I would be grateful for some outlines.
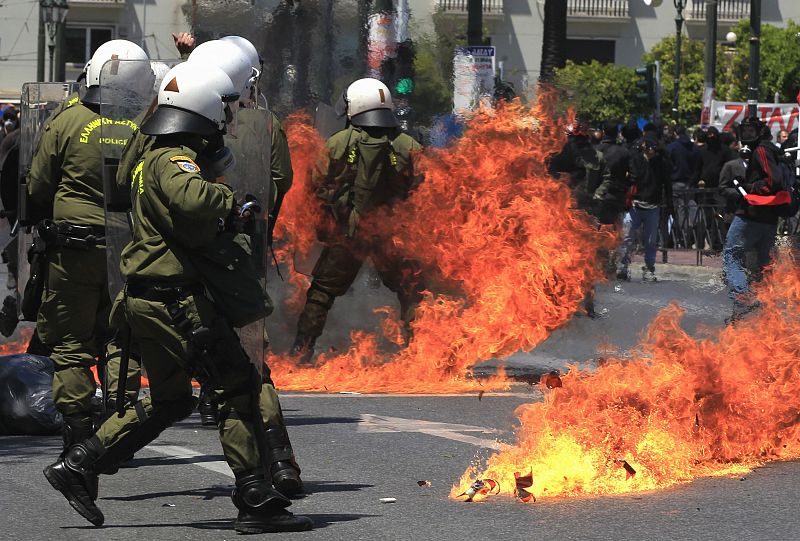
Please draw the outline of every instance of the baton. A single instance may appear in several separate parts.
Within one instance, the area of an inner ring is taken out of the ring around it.
[[[116,409],[117,414],[122,417],[125,410],[127,379],[127,374],[129,363],[129,355],[131,343],[131,330],[128,323],[124,323],[120,329],[121,347],[120,364],[119,369],[117,386]]]

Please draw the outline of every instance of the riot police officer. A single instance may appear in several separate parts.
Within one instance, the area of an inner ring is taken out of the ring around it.
[[[97,347],[107,326],[111,303],[107,289],[101,145],[100,74],[106,62],[147,59],[147,55],[138,45],[125,40],[113,40],[98,47],[86,69],[88,90],[82,99],[69,99],[47,123],[32,163],[27,185],[27,195],[34,214],[46,219],[39,226],[40,233],[47,243],[48,274],[47,283],[38,316],[37,332],[43,343],[50,348],[55,371],[53,382],[53,399],[64,420],[64,450],[93,434],[92,402],[96,385],[90,368],[103,352]],[[152,91],[153,75],[147,62],[144,71],[122,67],[115,72],[115,86],[120,91],[143,94]],[[138,381],[138,371],[134,362],[130,375],[132,381]],[[131,120],[126,126],[128,137],[136,125]],[[113,361],[107,372],[116,375]],[[120,138],[117,143],[124,146],[128,139]]]
[[[329,159],[326,169],[315,171],[314,180],[316,192],[335,223],[333,228],[323,233],[326,245],[313,271],[313,281],[307,293],[307,301],[298,321],[296,337],[291,352],[302,364],[311,362],[314,352],[314,344],[323,331],[328,313],[337,297],[345,294],[355,279],[365,259],[371,259],[383,283],[399,297],[402,315],[407,331],[420,301],[423,288],[415,263],[390,252],[388,242],[379,247],[369,240],[369,232],[358,224],[368,218],[374,209],[391,205],[407,196],[420,180],[414,170],[414,153],[422,148],[420,144],[407,134],[401,132],[388,86],[375,79],[366,78],[355,81],[348,87],[337,106],[338,112],[347,116],[349,126],[330,137],[326,144]]]
[[[242,533],[308,530],[313,526],[311,520],[285,511],[291,502],[273,489],[263,472],[261,456],[266,450],[258,429],[261,419],[258,400],[259,380],[229,321],[235,318],[221,296],[232,283],[244,288],[238,292],[251,308],[256,301],[258,314],[268,312],[262,289],[246,263],[251,255],[241,232],[259,211],[253,201],[239,206],[230,187],[218,182],[205,157],[215,152],[207,146],[218,145],[230,114],[225,105],[239,97],[229,77],[217,67],[184,63],[170,70],[161,85],[156,112],[142,125],[141,132],[155,138],[134,167],[131,189],[134,219],[133,240],[123,251],[121,267],[127,282],[124,294],[117,300],[112,318],[124,317],[131,327],[150,380],[151,394],[123,413],[106,421],[91,438],[74,446],[66,456],[44,470],[48,481],[67,498],[75,509],[95,525],[103,524],[103,513],[96,507],[98,473],[112,471],[124,458],[150,442],[169,425],[188,416],[194,407],[191,385],[192,376],[220,391],[220,408],[224,418],[219,433],[225,457],[237,480],[232,499],[239,511],[234,527]]]

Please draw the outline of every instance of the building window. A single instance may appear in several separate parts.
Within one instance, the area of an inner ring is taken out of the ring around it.
[[[596,60],[601,63],[615,63],[615,40],[581,39],[567,39],[566,60],[570,60],[577,64],[590,62]]]
[[[87,63],[97,48],[105,42],[113,39],[114,31],[113,27],[91,27],[67,26],[65,30],[65,43],[66,47],[65,58],[64,62],[82,66]]]

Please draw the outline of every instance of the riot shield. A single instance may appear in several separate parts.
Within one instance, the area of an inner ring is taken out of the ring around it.
[[[20,95],[19,183],[16,231],[18,235],[18,270],[17,283],[18,305],[21,309],[24,294],[31,272],[28,256],[29,250],[33,244],[34,228],[37,218],[29,212],[30,208],[27,201],[27,180],[38,143],[47,123],[63,109],[76,103],[80,100],[78,83],[52,83],[34,82],[24,84]]]
[[[314,125],[317,131],[324,139],[328,139],[334,134],[342,130],[346,127],[346,116],[341,116],[337,113],[335,108],[325,103],[319,102],[315,111]],[[324,248],[324,244],[315,239],[307,253],[294,252],[293,257],[293,266],[296,272],[308,276],[312,276],[313,270]]]
[[[122,154],[156,97],[156,92],[153,86],[154,78],[149,60],[108,60],[101,69],[99,98],[102,121],[100,125],[100,142],[103,160],[103,173],[106,232],[106,257],[109,294],[113,300],[125,285],[119,268],[122,249],[131,241],[130,192],[129,183],[117,184],[117,171]]]
[[[240,204],[245,204],[248,195],[256,199],[259,204],[258,211],[253,213],[252,227],[248,228],[247,235],[252,252],[253,262],[260,276],[262,287],[266,287],[268,212],[273,199],[271,173],[271,141],[272,115],[267,109],[238,109],[236,116],[236,132],[225,136],[225,143],[235,157],[235,166],[230,170],[225,172],[225,182],[233,189]],[[239,331],[241,342],[248,355],[261,373],[266,350],[265,322],[261,320],[243,327]]]
[[[320,102],[317,106],[315,112],[314,124],[317,131],[324,139],[328,139],[334,134],[342,130],[346,127],[346,116],[339,116],[336,111],[335,108],[325,103]]]

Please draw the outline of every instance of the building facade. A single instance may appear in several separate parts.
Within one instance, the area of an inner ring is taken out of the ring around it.
[[[243,0],[223,2],[216,0],[69,0],[64,39],[64,56],[67,80],[74,80],[96,47],[108,39],[123,38],[142,44],[152,58],[175,58],[171,34],[210,24],[222,33],[239,33],[260,44],[264,56],[273,60],[267,75],[284,79],[281,89],[294,84],[292,77],[304,77],[301,65],[312,65],[310,98],[323,95],[322,86],[340,86],[338,79],[348,78],[359,52],[359,24],[370,3],[362,0],[306,0],[290,2],[275,0]],[[643,0],[565,0],[568,8],[568,58],[580,62],[594,59],[630,66],[640,65],[642,54],[662,38],[674,34],[676,13],[672,1],[664,0],[659,7],[646,6]],[[504,69],[504,76],[521,93],[538,80],[543,29],[544,0],[483,0],[484,25]],[[22,83],[36,79],[39,26],[37,0],[10,3],[0,8],[0,102],[18,98]],[[434,14],[453,18],[466,27],[467,0],[394,0],[395,4],[407,3],[411,14],[411,37],[434,33]],[[800,21],[800,0],[771,0],[762,2],[762,23],[783,26],[789,20]],[[749,18],[750,0],[718,0],[718,37],[722,40],[732,25],[742,18]],[[701,39],[705,32],[705,0],[686,0],[684,35]],[[49,71],[49,55],[45,53],[45,80]],[[312,77],[327,70],[326,78]]]
[[[642,54],[663,38],[675,34],[675,20],[677,13],[672,1],[664,0],[659,7],[646,6],[643,0],[566,0],[568,15],[567,29],[568,43],[567,58],[577,62],[596,60],[630,66],[640,65]],[[504,63],[504,76],[523,92],[538,79],[544,18],[544,0],[483,0],[484,22],[493,43],[497,48],[498,60]],[[784,26],[790,20],[800,23],[800,0],[771,0],[762,2],[762,24]],[[723,40],[731,27],[741,19],[750,19],[750,0],[718,0],[718,39]],[[687,0],[684,16],[683,34],[701,40],[705,35],[705,0]],[[432,7],[421,1],[417,6],[417,16],[423,19],[429,16],[420,14],[419,10],[439,11],[463,18],[466,26],[466,0],[434,0]]]

